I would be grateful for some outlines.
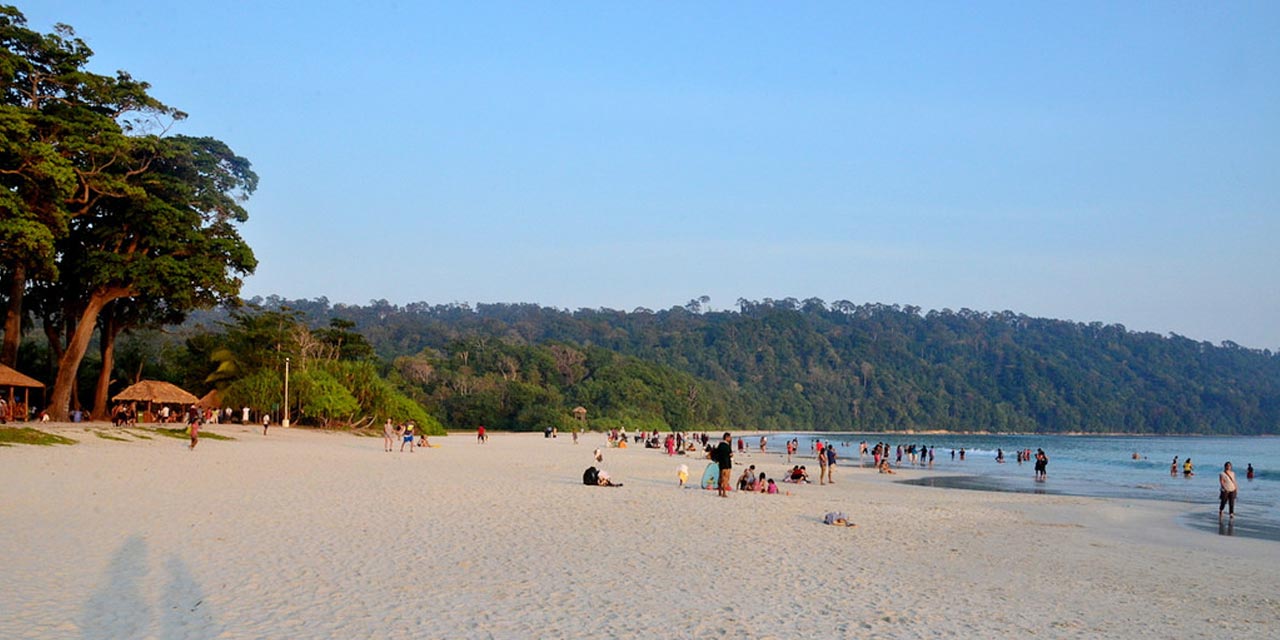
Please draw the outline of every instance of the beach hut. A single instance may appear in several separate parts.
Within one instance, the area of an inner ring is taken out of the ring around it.
[[[212,409],[216,410],[221,409],[221,400],[217,389],[211,390],[196,402],[196,406],[203,408]]]
[[[113,402],[147,402],[147,413],[151,413],[152,405],[178,405],[179,411],[177,415],[181,416],[186,407],[195,404],[199,401],[197,397],[175,385],[163,381],[143,380],[125,389],[113,398]]]
[[[0,398],[4,403],[4,407],[0,411],[0,419],[5,421],[15,418],[26,420],[28,416],[27,406],[28,408],[30,390],[37,388],[45,390],[44,384],[7,366],[0,364],[0,389],[8,389]],[[24,390],[23,395],[19,397],[15,395],[15,388],[20,388]]]

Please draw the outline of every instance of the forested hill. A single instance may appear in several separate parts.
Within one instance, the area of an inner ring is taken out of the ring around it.
[[[1280,434],[1280,355],[1227,343],[1218,346],[1181,337],[1127,331],[1123,326],[1033,318],[1009,312],[930,311],[908,306],[789,299],[740,302],[737,311],[704,312],[697,301],[664,311],[562,310],[526,304],[439,305],[413,304],[400,307],[377,301],[367,306],[329,305],[326,300],[289,301],[273,298],[253,301],[268,307],[292,306],[317,324],[335,317],[352,321],[383,358],[445,352],[461,341],[486,337],[506,345],[564,344],[580,348],[597,347],[686,372],[722,388],[728,405],[722,415],[736,427],[867,431],[921,429],[1015,432]]]

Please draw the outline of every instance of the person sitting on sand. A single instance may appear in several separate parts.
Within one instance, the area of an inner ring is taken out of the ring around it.
[[[677,475],[679,482],[679,487],[683,489],[687,481],[689,472],[688,470],[688,466],[682,463],[678,468]]]
[[[778,494],[779,490],[773,479],[768,479],[767,484],[767,488],[765,492],[768,494]]]
[[[739,491],[754,491],[756,478],[754,465],[750,465],[741,475],[737,485]]]
[[[887,458],[883,458],[880,463],[878,469],[879,473],[884,474],[893,474],[895,473],[890,466]]]
[[[756,489],[755,490],[761,493],[766,493],[768,484],[769,481],[765,473],[761,472],[758,479],[755,484]]]
[[[804,466],[795,466],[791,472],[787,480],[794,483],[809,483],[810,481],[807,475],[807,472]]]
[[[617,483],[613,482],[608,472],[600,469],[597,476],[597,482],[599,486],[614,487],[619,487],[623,486],[622,483]]]

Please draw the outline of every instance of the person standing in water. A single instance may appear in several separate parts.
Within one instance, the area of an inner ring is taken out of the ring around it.
[[[1042,481],[1047,480],[1047,471],[1048,457],[1042,449],[1038,448],[1035,457],[1035,475],[1037,480]]]
[[[1222,519],[1223,511],[1224,507],[1229,507],[1229,518],[1234,519],[1234,511],[1238,488],[1235,475],[1232,469],[1232,465],[1229,461],[1224,464],[1224,469],[1220,474],[1219,478],[1220,484],[1220,498],[1219,519]]]
[[[1246,478],[1250,481],[1254,479],[1255,473],[1251,463],[1247,464]]]
[[[1183,471],[1184,477],[1188,478],[1194,475],[1192,460],[1188,457],[1183,464]]]
[[[1178,473],[1178,457],[1174,456],[1170,469],[1171,476],[1176,477]]]

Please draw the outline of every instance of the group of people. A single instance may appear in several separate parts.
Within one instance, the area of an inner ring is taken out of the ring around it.
[[[404,452],[406,445],[412,453],[416,447],[426,447],[430,446],[426,433],[417,434],[415,441],[415,424],[411,421],[398,424],[388,417],[383,427],[384,447],[385,452],[392,452],[395,444],[398,440],[400,444],[399,452]]]
[[[795,465],[787,474],[782,481],[786,482],[800,484],[806,484],[811,483],[806,467],[803,465]]]
[[[755,469],[755,465],[750,465],[743,473],[738,482],[738,490],[741,491],[774,494],[778,494],[778,488],[773,479],[767,477],[765,473],[761,472],[757,474]]]
[[[727,497],[731,484],[733,460],[733,439],[730,433],[725,432],[720,443],[713,447],[706,447],[708,457],[719,467],[719,480],[715,486],[720,496]],[[757,472],[755,465],[749,465],[740,477],[736,487],[741,491],[775,494],[779,492],[776,481],[762,472]],[[829,441],[817,441],[814,446],[819,466],[819,484],[834,484],[833,474],[838,458],[836,445]],[[805,465],[793,465],[791,469],[783,475],[782,481],[792,483],[812,483]],[[785,443],[789,462],[798,447],[798,440],[794,439]],[[761,452],[767,452],[767,440],[762,437],[760,444]],[[740,446],[739,451],[744,452],[745,448]],[[738,442],[743,443],[743,439],[739,437]]]

